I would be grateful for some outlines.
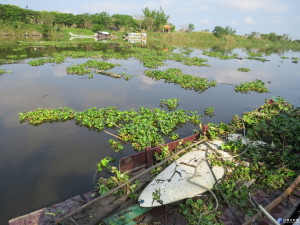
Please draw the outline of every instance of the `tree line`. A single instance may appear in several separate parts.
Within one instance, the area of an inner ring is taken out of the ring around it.
[[[170,16],[166,14],[162,8],[158,10],[151,10],[147,7],[143,9],[141,14],[134,16],[123,14],[116,14],[110,15],[106,12],[103,12],[92,14],[87,13],[83,14],[75,15],[71,13],[64,13],[53,11],[37,11],[21,8],[14,5],[4,4],[0,4],[0,22],[14,28],[22,28],[30,26],[36,27],[45,37],[49,32],[54,31],[60,32],[62,28],[79,28],[92,30],[94,32],[101,30],[105,30],[109,29],[118,31],[131,32],[139,32],[143,30],[156,32],[165,31],[164,25],[169,24],[171,27],[171,31],[175,31],[175,26],[168,22]],[[265,34],[261,34],[257,32],[251,32],[253,33],[245,35],[249,38],[259,38],[272,41],[291,41],[287,34],[279,35],[273,33]],[[215,26],[211,33],[216,37],[219,38],[225,35],[229,35],[233,36],[236,35],[236,30],[228,26],[224,27],[219,26]],[[195,28],[193,24],[186,25],[182,25],[180,31],[192,32]],[[294,42],[300,42],[298,39]]]
[[[86,13],[84,14],[75,15],[71,13],[64,13],[53,11],[36,11],[28,9],[24,9],[17,6],[0,4],[0,20],[4,23],[9,24],[17,29],[24,24],[39,25],[44,29],[53,29],[58,30],[64,27],[71,27],[75,28],[90,29],[94,31],[105,29],[132,31],[143,30],[141,29],[152,31],[161,31],[165,28],[163,26],[168,23],[169,15],[166,15],[162,8],[158,10],[151,10],[147,7],[142,10],[143,15],[132,16],[124,14],[115,14],[111,16],[106,12],[91,14]]]

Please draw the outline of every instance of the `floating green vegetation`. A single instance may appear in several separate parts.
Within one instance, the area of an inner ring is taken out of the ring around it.
[[[245,72],[249,72],[251,70],[249,68],[245,68],[241,67],[243,68],[238,68],[237,71]]]
[[[76,118],[75,117],[75,112],[73,109],[67,107],[56,109],[47,109],[37,108],[36,110],[25,113],[26,112],[20,112],[18,116],[20,120],[20,122],[29,121],[27,122],[31,125],[37,125],[48,122],[64,121],[72,119]]]
[[[92,68],[102,70],[107,70],[115,67],[115,64],[107,62],[95,60],[89,60],[86,62],[86,66],[89,68]]]
[[[264,85],[266,84],[260,80],[256,79],[252,82],[248,82],[242,83],[238,85],[235,86],[235,91],[237,92],[248,93],[250,91],[254,91],[259,93],[268,92],[268,88]]]
[[[40,58],[29,61],[28,64],[32,66],[38,66],[43,65],[47,63],[57,63],[55,64],[61,63],[65,61],[65,57],[61,55],[57,55],[59,54],[55,55],[55,57],[51,58]]]
[[[72,65],[68,67],[67,68],[67,74],[73,74],[82,75],[89,74],[91,73],[91,69],[86,69],[87,65],[84,63],[85,64],[76,65]]]
[[[169,54],[165,52],[161,51],[158,51],[154,49],[133,48],[132,48],[131,50],[133,50],[133,56],[140,60],[143,64],[144,67],[151,68],[156,68],[159,66],[163,66],[165,60],[169,59]]]
[[[168,109],[172,110],[170,109],[175,109],[179,104],[178,105],[179,99],[175,98],[170,98],[172,99],[169,99],[165,100],[167,99],[162,99],[161,98],[160,103],[163,107],[165,104],[168,108]]]
[[[12,73],[11,72],[9,69],[8,71],[4,69],[0,69],[0,75]]]
[[[135,76],[133,75],[129,75],[124,72],[121,74],[121,75],[124,80],[128,81]]]
[[[283,56],[279,58],[283,59],[289,59],[289,57]]]
[[[251,52],[247,52],[248,55],[250,55],[246,58],[250,60],[255,60],[263,62],[270,61],[264,58],[263,57],[262,59],[263,55],[262,53],[256,53],[249,51]]]
[[[297,64],[299,59],[300,59],[300,58],[294,57],[290,58],[292,59],[292,63]]]
[[[263,54],[261,53],[255,53],[250,51],[246,53],[251,57],[263,57]]]
[[[211,66],[206,64],[207,60],[197,57],[188,57],[188,55],[181,54],[163,51],[162,50],[143,48],[134,46],[136,47],[116,47],[116,49],[111,49],[104,51],[101,50],[97,51],[63,51],[59,53],[55,53],[52,57],[46,58],[41,58],[30,61],[28,64],[33,66],[37,66],[42,65],[46,63],[60,63],[65,61],[65,57],[78,58],[97,58],[108,59],[112,58],[117,59],[127,59],[133,57],[137,58],[141,62],[142,62],[144,67],[151,68],[157,68],[164,65],[166,60],[173,60],[189,66],[193,65],[196,66]]]
[[[28,121],[29,124],[34,125],[38,125],[47,122],[54,122],[75,119],[78,125],[82,125],[94,130],[101,131],[106,128],[118,128],[116,137],[123,143],[131,142],[133,147],[139,150],[143,150],[148,146],[156,146],[164,142],[164,137],[166,136],[170,138],[177,137],[173,132],[178,126],[188,123],[196,124],[200,122],[199,114],[198,116],[196,111],[194,112],[190,111],[189,114],[185,111],[181,109],[169,112],[156,108],[152,109],[141,107],[137,112],[133,109],[126,111],[121,111],[112,106],[111,107],[99,109],[93,108],[80,112],[66,107],[57,109],[43,109],[39,108],[33,111],[25,113],[19,113],[20,122]],[[115,141],[109,141],[115,150],[119,150],[123,148]]]
[[[91,58],[102,57],[100,56],[104,53],[100,51],[64,51],[58,54],[62,55],[66,57],[77,58]]]
[[[204,115],[211,117],[214,116],[214,112],[215,108],[213,107],[207,107],[209,108],[205,108],[204,113]]]
[[[194,66],[210,67],[210,65],[206,64],[207,61],[208,60],[197,57],[188,57],[181,54],[176,53],[172,53],[171,57],[169,58],[172,60],[176,60],[174,61],[181,62],[181,63],[189,66],[196,65]]]
[[[194,51],[192,48],[186,47],[188,48],[182,48],[180,49],[180,53],[185,55],[188,56]]]
[[[239,59],[238,55],[239,54],[235,53],[231,55],[226,54],[222,52],[212,51],[203,51],[202,54],[210,57],[218,58],[222,60],[233,59]]]
[[[166,81],[170,83],[178,84],[183,88],[193,90],[200,93],[204,91],[210,87],[212,87],[216,86],[216,81],[214,80],[210,82],[205,78],[201,78],[197,77],[191,75],[183,74],[181,69],[175,68],[170,68],[165,71],[155,70],[146,70],[145,75],[152,78],[156,80],[164,79]]]
[[[250,60],[255,60],[263,62],[269,61],[269,60],[262,58],[249,56],[249,57],[246,58]]]
[[[107,70],[115,67],[115,64],[102,61],[94,60],[89,60],[85,63],[84,63],[77,65],[72,65],[68,67],[67,68],[67,74],[73,74],[82,75],[89,74],[89,78],[93,78],[92,69],[105,70]]]

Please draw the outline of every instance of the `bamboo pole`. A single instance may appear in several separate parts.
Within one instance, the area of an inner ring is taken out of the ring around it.
[[[162,165],[168,161],[174,158],[185,151],[189,148],[193,147],[207,140],[207,139],[205,136],[203,139],[192,144],[175,153],[171,156],[164,160],[152,166],[133,177],[126,182],[113,189],[106,193],[96,198],[82,206],[67,214],[55,222],[55,224],[58,224],[68,218],[77,213],[90,206],[98,201],[124,187],[128,184],[145,174],[149,172],[153,169],[157,167]]]
[[[286,199],[289,194],[295,189],[300,182],[300,175],[298,175],[298,176],[294,181],[282,194],[269,204],[265,207],[265,210],[269,212],[275,207],[279,204],[285,199]],[[241,225],[248,225],[250,224],[261,216],[261,213],[258,213],[252,217],[248,220]]]

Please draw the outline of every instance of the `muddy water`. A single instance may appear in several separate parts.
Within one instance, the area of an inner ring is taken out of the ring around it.
[[[122,64],[111,71],[118,73],[126,72],[135,76],[130,80],[117,79],[95,74],[92,80],[86,76],[66,75],[66,69],[69,65],[82,63],[88,59],[75,59],[67,58],[65,63],[55,65],[51,64],[36,67],[28,66],[29,57],[37,57],[57,51],[54,47],[33,47],[22,49],[24,58],[14,63],[0,65],[1,69],[12,70],[11,74],[0,75],[0,176],[1,180],[0,191],[0,224],[6,224],[9,219],[86,192],[94,188],[94,178],[97,162],[107,156],[118,158],[122,156],[133,152],[129,145],[125,146],[123,153],[115,153],[111,151],[108,141],[111,137],[103,132],[99,133],[77,125],[72,121],[44,124],[34,127],[25,123],[19,124],[18,112],[33,110],[38,107],[47,108],[55,108],[67,106],[77,110],[83,110],[95,106],[100,108],[113,105],[120,109],[127,109],[143,107],[159,107],[160,100],[174,97],[180,99],[179,108],[198,112],[203,115],[204,109],[211,106],[215,107],[214,118],[204,117],[203,122],[229,122],[233,115],[254,109],[273,96],[281,96],[296,106],[300,106],[300,64],[292,63],[291,57],[300,57],[298,52],[285,51],[283,55],[291,59],[281,59],[282,54],[273,54],[264,57],[271,61],[263,63],[258,61],[244,59],[222,60],[201,55],[201,50],[193,49],[191,56],[196,56],[207,59],[211,67],[186,66],[173,61],[165,62],[169,65],[158,68],[163,69],[171,67],[181,68],[184,73],[206,78],[217,81],[217,86],[209,89],[200,94],[190,90],[184,90],[180,86],[153,80],[143,75],[146,68],[136,59],[120,60],[109,59],[109,62]],[[235,84],[260,79],[268,84],[270,92],[261,94],[252,92],[248,94],[235,93],[234,86],[228,84]],[[185,126],[178,131],[182,138],[193,133],[194,126]],[[247,57],[246,50],[236,49],[232,51],[238,53],[240,57]],[[237,71],[239,67],[251,68],[250,72],[245,73]],[[1,52],[1,56],[11,54],[12,49],[6,49]],[[98,46],[99,50],[106,47]]]

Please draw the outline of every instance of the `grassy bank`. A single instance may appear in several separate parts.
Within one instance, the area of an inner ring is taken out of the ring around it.
[[[295,42],[287,41],[275,41],[265,40],[261,38],[250,38],[243,36],[233,35],[235,36],[225,35],[219,38],[215,37],[212,33],[204,32],[176,32],[172,33],[150,33],[148,36],[150,40],[157,41],[161,41],[162,44],[168,45],[176,47],[180,46],[184,46],[198,48],[200,46],[203,48],[210,48],[217,45],[224,49],[242,48],[263,48],[265,49],[270,48],[285,49],[300,50],[300,44]]]
[[[148,37],[147,42],[165,45],[174,47],[179,46],[195,47],[208,48],[218,45],[225,49],[230,49],[243,47],[250,48],[268,48],[273,47],[287,49],[300,50],[300,43],[289,41],[272,41],[258,37],[249,37],[234,35],[225,35],[218,38],[211,33],[207,32],[174,32],[168,33],[152,32],[148,32]],[[62,37],[66,38],[69,37],[69,32],[82,35],[92,35],[95,33],[90,29],[72,28],[61,26],[56,26],[48,27],[43,24],[27,24],[20,22],[16,22],[12,24],[5,23],[4,21],[0,21],[0,36],[6,36],[9,38],[24,37],[26,33],[28,37],[36,36],[40,36],[52,38],[57,37]],[[120,37],[125,33],[121,32],[114,32],[114,35]]]

